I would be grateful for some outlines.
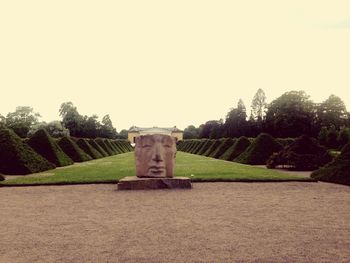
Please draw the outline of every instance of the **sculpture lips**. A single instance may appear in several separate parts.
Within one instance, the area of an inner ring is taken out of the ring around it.
[[[161,166],[151,166],[149,170],[153,173],[162,173],[164,171],[165,167]]]

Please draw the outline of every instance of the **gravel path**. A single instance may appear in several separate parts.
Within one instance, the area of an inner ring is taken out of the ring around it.
[[[116,185],[45,186],[6,188],[0,188],[0,262],[154,262],[350,262],[350,187],[324,183],[291,183],[197,183],[192,190],[122,191],[116,191]]]

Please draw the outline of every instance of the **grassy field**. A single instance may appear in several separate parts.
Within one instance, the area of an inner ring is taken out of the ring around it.
[[[131,176],[135,175],[134,158],[134,153],[130,152],[113,156],[58,168],[44,172],[15,178],[1,182],[0,186],[10,185],[47,184],[65,184],[88,183],[113,183],[126,176]],[[292,180],[309,181],[313,179],[295,175],[289,175],[273,170],[261,168],[230,162],[220,160],[181,152],[177,152],[175,176],[183,176],[191,178],[192,181],[288,181]]]

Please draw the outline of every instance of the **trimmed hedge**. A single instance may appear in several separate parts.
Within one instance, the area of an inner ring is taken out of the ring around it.
[[[229,148],[235,143],[236,139],[228,138],[227,138],[222,141],[222,142],[217,149],[210,155],[214,158],[218,158],[226,152],[228,148]]]
[[[198,143],[194,149],[192,151],[193,154],[197,154],[198,152],[206,141],[206,139],[200,139],[198,142]]]
[[[100,138],[96,138],[95,141],[101,148],[103,148],[104,151],[110,156],[115,154],[113,150],[108,146],[105,144],[104,139]]]
[[[211,141],[208,139],[201,139],[203,140],[201,144],[197,149],[196,154],[201,155],[207,148],[207,144]]]
[[[88,142],[91,146],[97,150],[103,157],[106,157],[110,155],[93,139],[89,139]]]
[[[315,171],[311,174],[311,177],[318,180],[323,181],[342,184],[350,186],[350,142],[348,142],[343,148],[340,155],[331,162],[324,167],[321,168]]]
[[[93,147],[90,145],[86,139],[81,138],[76,141],[77,144],[83,151],[94,159],[98,159],[103,157],[103,155]]]
[[[32,148],[39,154],[50,162],[54,164],[59,167],[65,166],[73,164],[73,160],[62,150],[54,139],[49,135],[47,131],[43,129],[40,129],[32,135],[27,142],[30,147]]]
[[[121,152],[116,146],[111,143],[109,139],[104,139],[104,142],[107,146],[112,151],[114,155],[122,153]]]
[[[11,130],[7,129],[0,129],[0,172],[6,174],[18,175],[22,175],[39,172],[55,168],[55,165],[51,163],[40,155],[35,152],[30,146],[22,142],[21,138],[17,135]]]
[[[91,157],[87,154],[71,139],[65,136],[58,140],[58,143],[59,145],[66,154],[75,162],[82,162],[92,160],[92,157]]]
[[[5,180],[5,176],[2,174],[0,174],[0,181],[4,181]]]
[[[198,154],[203,155],[205,155],[208,150],[212,145],[213,143],[214,145],[215,141],[214,139],[209,139],[203,146],[201,150]]]
[[[284,149],[277,153],[275,153],[268,159],[267,164],[267,168],[274,168],[279,165],[287,166],[288,168],[296,170],[314,170],[326,164],[332,160],[331,156],[325,147],[321,146],[316,140],[304,135],[298,138],[291,144]]]
[[[270,135],[266,133],[261,133],[247,149],[241,154],[236,158],[234,160],[235,162],[244,163],[242,164],[261,165],[266,164],[266,163],[269,158],[273,153],[278,152],[283,149],[282,145],[277,142],[275,138],[274,138]]]
[[[250,141],[247,137],[243,136],[239,137],[241,138],[236,139],[236,140],[233,145],[226,150],[219,158],[220,159],[230,161],[232,161],[246,150],[249,146],[251,144]]]
[[[194,140],[192,145],[188,152],[193,154],[193,153],[198,146],[199,146],[200,142],[201,141],[197,139],[195,140]]]
[[[221,143],[223,141],[219,140],[214,140],[214,141],[211,145],[203,155],[209,157],[210,157],[211,153],[213,153]]]

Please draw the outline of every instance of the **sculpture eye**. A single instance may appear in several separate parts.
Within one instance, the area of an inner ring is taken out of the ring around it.
[[[167,148],[171,148],[171,145],[167,144],[162,145]]]

